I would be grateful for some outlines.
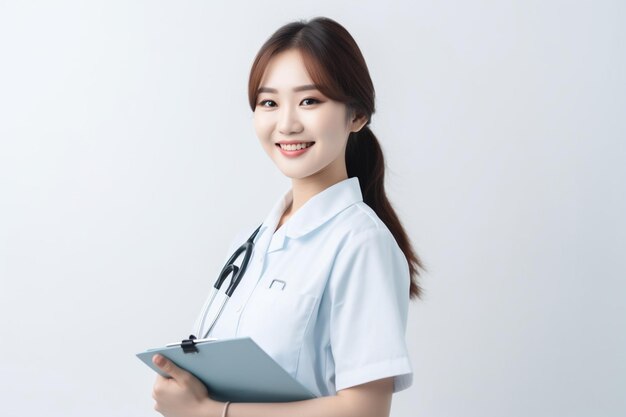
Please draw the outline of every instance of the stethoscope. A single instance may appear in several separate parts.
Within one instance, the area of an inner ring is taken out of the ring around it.
[[[254,240],[262,225],[262,223],[252,234],[232,255],[225,264],[214,285],[210,295],[203,308],[201,316],[202,318],[196,330],[196,334],[202,339],[206,339],[218,320],[222,313],[226,304],[239,284],[246,270],[254,248]],[[232,274],[229,285],[225,292],[226,297],[222,301],[221,305],[218,312],[215,316],[206,332],[202,332],[204,327],[208,312],[213,302],[223,283],[232,272]],[[236,266],[234,263],[243,252],[244,256],[240,266]],[[193,336],[190,336],[190,339],[197,339]]]

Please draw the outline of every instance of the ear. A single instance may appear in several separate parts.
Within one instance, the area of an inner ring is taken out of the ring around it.
[[[357,115],[352,118],[352,120],[350,124],[350,131],[352,132],[356,132],[360,131],[363,127],[367,123],[368,119],[367,115]]]

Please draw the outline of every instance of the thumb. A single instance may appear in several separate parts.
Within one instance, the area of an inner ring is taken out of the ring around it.
[[[153,363],[162,370],[175,379],[180,379],[186,372],[181,368],[177,366],[170,360],[159,354],[155,354],[152,358]]]

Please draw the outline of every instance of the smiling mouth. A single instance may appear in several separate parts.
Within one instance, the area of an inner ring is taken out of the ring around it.
[[[304,149],[313,146],[315,142],[301,142],[303,143],[291,144],[283,144],[277,143],[276,146],[281,148],[282,150],[289,151],[295,151]]]

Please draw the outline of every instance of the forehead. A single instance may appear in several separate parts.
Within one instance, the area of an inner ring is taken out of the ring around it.
[[[305,67],[300,51],[296,49],[290,49],[273,56],[265,70],[260,86],[282,89],[286,87],[313,83]]]

